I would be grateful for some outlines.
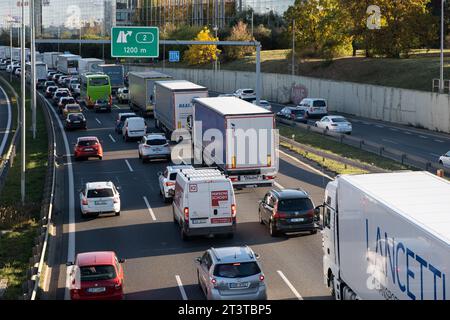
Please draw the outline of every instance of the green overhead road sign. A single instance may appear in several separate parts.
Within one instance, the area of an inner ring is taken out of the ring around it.
[[[111,32],[111,56],[117,58],[125,58],[129,57],[136,58],[151,58],[159,56],[159,31],[158,27],[133,27],[127,26],[125,27],[112,27]]]

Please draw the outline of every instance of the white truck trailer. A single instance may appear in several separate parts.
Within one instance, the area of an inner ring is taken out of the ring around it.
[[[57,71],[67,75],[74,75],[78,74],[79,60],[80,62],[81,56],[72,54],[60,54],[62,55],[58,55],[57,62]]]
[[[336,299],[373,299],[445,300],[450,297],[450,284],[445,282],[450,270],[450,182],[426,172],[401,172],[358,175],[342,175],[327,184],[323,209],[323,263],[325,284],[330,287]]]
[[[106,62],[105,61],[100,59],[94,58],[83,58],[79,60],[78,69],[79,74],[81,74],[87,72],[100,72],[99,65],[103,64]]]
[[[172,77],[158,72],[152,71],[146,72],[128,72],[129,90],[129,104],[130,108],[138,113],[142,116],[150,116],[154,115],[154,85],[156,81],[167,80],[173,79]]]
[[[11,56],[11,48],[8,46],[0,46],[0,59],[9,59]]]
[[[51,69],[56,69],[57,65],[57,57],[63,53],[60,52],[44,52],[43,55],[43,62],[46,63],[48,68]]]
[[[35,77],[37,82],[45,82],[47,79],[47,70],[48,72],[47,66],[44,62],[40,61],[36,61],[35,66]],[[29,84],[31,81],[31,62],[27,62],[26,65],[25,69],[26,79]]]
[[[164,131],[169,135],[176,129],[181,129],[190,130],[190,123],[192,122],[193,110],[192,100],[195,98],[208,97],[208,89],[204,87],[185,80],[170,80],[155,82],[155,97],[154,114],[156,127]]]
[[[12,48],[12,60],[17,61],[21,61],[21,48]],[[25,48],[25,60],[28,61],[30,60],[30,50],[29,48]]]
[[[208,98],[194,98],[193,133],[194,160],[197,161],[200,156],[207,165],[215,166],[221,169],[237,188],[271,187],[278,170],[278,135],[275,126],[274,114],[268,110],[235,97],[208,97]]]

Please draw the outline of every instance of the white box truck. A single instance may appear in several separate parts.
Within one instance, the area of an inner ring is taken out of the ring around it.
[[[204,87],[185,80],[169,80],[155,82],[155,95],[154,114],[156,127],[164,131],[169,135],[176,129],[183,129],[190,130],[190,123],[192,122],[193,110],[192,100],[195,98],[199,98],[208,97],[208,89]]]
[[[60,54],[62,55],[58,55],[57,62],[57,71],[67,75],[74,75],[78,74],[78,70],[79,62],[81,58],[81,56],[72,54]]]
[[[402,172],[356,175],[340,175],[326,186],[323,210],[323,266],[325,284],[330,288],[336,299],[445,300],[450,297],[450,284],[446,283],[450,269],[450,182],[426,172],[407,172]]]
[[[198,162],[201,158],[206,164],[219,167],[232,182],[234,186],[238,188],[263,187],[271,187],[278,170],[278,135],[275,125],[274,114],[268,110],[235,97],[211,97],[207,98],[194,98],[193,135],[194,162]]]
[[[105,63],[105,61],[100,59],[94,58],[83,58],[79,60],[78,69],[79,74],[81,74],[87,72],[101,72],[101,71],[98,66]]]
[[[35,76],[37,83],[41,82],[45,82],[47,79],[47,66],[44,62],[38,61],[36,61],[35,66]],[[27,62],[26,65],[25,69],[26,79],[29,84],[31,81],[31,62]]]
[[[56,69],[57,65],[57,57],[63,53],[60,52],[44,52],[43,55],[43,62],[46,63],[48,68],[51,69]]]
[[[12,48],[12,60],[17,61],[21,61],[21,48]],[[30,60],[30,50],[31,49],[27,48],[25,50],[25,60],[28,61]]]
[[[138,113],[143,116],[150,116],[154,114],[154,85],[156,81],[169,80],[173,77],[154,71],[150,71],[146,72],[128,72],[129,90],[129,102],[130,108]]]
[[[11,48],[8,46],[0,46],[0,59],[6,59],[10,58],[11,54]]]

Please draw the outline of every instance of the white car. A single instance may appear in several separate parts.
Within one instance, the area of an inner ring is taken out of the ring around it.
[[[131,139],[140,139],[145,136],[145,135],[147,131],[147,126],[145,121],[144,118],[140,117],[129,117],[131,118],[126,118],[122,128],[122,135],[123,139],[127,142]]]
[[[258,105],[259,106],[267,110],[271,111],[272,109],[272,107],[270,103],[266,100],[260,100],[260,103]],[[256,105],[257,105],[257,104],[255,99],[252,103]]]
[[[246,89],[239,89],[234,92],[234,95],[239,98],[247,101],[251,101],[257,98],[254,90],[249,88],[244,88]]]
[[[326,116],[321,118],[321,120],[317,121],[316,120],[315,126],[319,128],[324,129],[331,132],[342,133],[351,134],[352,130],[352,126],[350,122],[345,118],[341,116]]]
[[[60,92],[66,92],[70,94],[70,90],[67,88],[58,88],[55,92],[55,93]]]
[[[21,74],[21,68],[17,68],[14,73],[16,76],[20,76]]]
[[[236,95],[234,94],[219,94],[218,97],[236,97]]]
[[[121,88],[119,88],[117,92],[117,97],[119,104],[121,104],[125,102],[128,102],[129,98],[129,89],[125,87]]]
[[[164,202],[169,202],[173,197],[175,189],[175,184],[177,173],[184,171],[182,170],[194,169],[194,167],[190,165],[175,165],[171,166],[167,166],[165,171],[162,173],[160,172],[158,173],[159,177],[160,194],[162,195]]]
[[[87,217],[88,215],[92,215],[97,216],[101,213],[115,213],[116,217],[120,215],[121,208],[120,195],[117,189],[111,180],[107,182],[90,182],[86,183],[82,190],[80,190],[80,205],[82,217]]]
[[[327,115],[328,115],[328,105],[326,100],[321,98],[306,98],[301,101],[297,107],[305,111],[308,118],[313,117],[321,117]]]
[[[445,167],[450,167],[450,152],[449,150],[446,154],[442,155],[439,159],[439,163]]]
[[[171,156],[171,152],[168,141],[163,133],[153,133],[143,136],[139,144],[139,149],[138,151],[139,155],[139,159],[142,159],[143,163],[152,159],[165,159],[170,160]]]

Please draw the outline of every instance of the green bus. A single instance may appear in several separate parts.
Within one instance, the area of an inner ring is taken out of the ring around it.
[[[95,105],[96,100],[100,99],[109,101],[112,105],[111,86],[109,75],[97,73],[86,73],[81,75],[80,96],[80,101],[83,101],[86,107],[91,108]]]

